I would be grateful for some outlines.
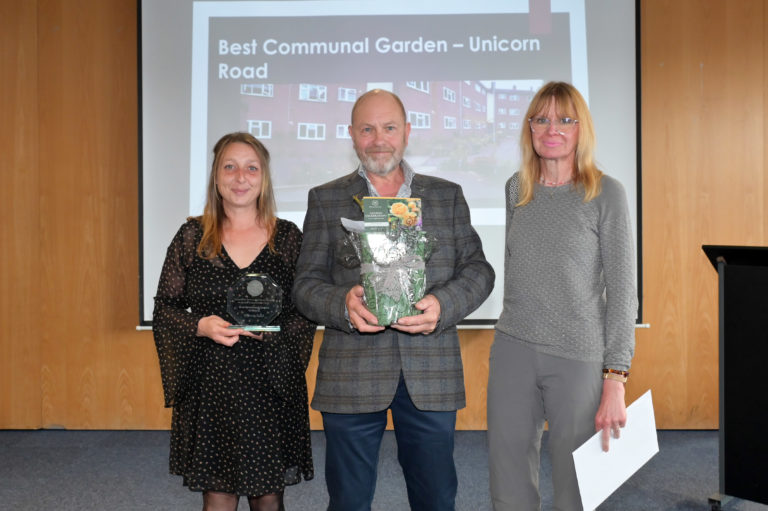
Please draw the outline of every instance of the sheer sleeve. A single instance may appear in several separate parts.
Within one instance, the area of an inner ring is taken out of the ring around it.
[[[281,327],[281,332],[265,333],[265,339],[267,350],[267,370],[274,389],[282,398],[300,405],[305,405],[307,401],[305,373],[311,356],[316,325],[299,313],[292,301],[290,287],[286,287],[286,291],[283,296],[283,311],[277,320]],[[282,226],[277,245],[277,249],[288,273],[286,281],[292,286],[295,272],[295,267],[302,241],[302,232],[292,223],[282,221]]]
[[[194,366],[197,326],[201,316],[189,312],[190,305],[186,290],[187,275],[190,270],[195,253],[199,236],[199,224],[191,219],[181,227],[168,247],[159,282],[153,315],[153,332],[159,360],[166,407],[174,406],[182,400],[189,378],[189,372]]]

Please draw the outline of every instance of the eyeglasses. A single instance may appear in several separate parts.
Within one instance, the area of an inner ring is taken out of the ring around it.
[[[528,119],[532,131],[536,133],[540,133],[548,131],[553,121],[545,117],[533,117]],[[559,132],[563,133],[571,131],[575,127],[578,122],[578,120],[568,117],[565,117],[554,120],[555,129]]]

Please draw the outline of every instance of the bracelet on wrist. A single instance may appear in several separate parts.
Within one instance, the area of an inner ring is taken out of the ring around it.
[[[627,382],[629,376],[629,372],[625,371],[607,368],[604,367],[602,377],[604,380],[608,379],[625,383]]]

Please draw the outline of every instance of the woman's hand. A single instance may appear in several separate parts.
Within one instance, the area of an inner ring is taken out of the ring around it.
[[[198,323],[197,336],[207,337],[220,344],[230,347],[239,341],[240,336],[245,336],[254,338],[260,340],[263,338],[263,334],[256,335],[251,332],[241,329],[233,329],[227,328],[232,324],[218,316],[212,315],[200,319]]]
[[[625,393],[624,383],[614,380],[606,379],[603,383],[603,387],[601,401],[595,419],[595,425],[596,431],[602,431],[601,440],[603,451],[607,452],[609,449],[609,440],[611,435],[615,438],[620,438],[620,429],[626,425],[627,416],[625,403],[624,399]]]

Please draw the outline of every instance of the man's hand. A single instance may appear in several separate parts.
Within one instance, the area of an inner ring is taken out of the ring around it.
[[[392,324],[392,328],[405,332],[414,334],[418,333],[429,334],[435,331],[441,314],[441,306],[437,298],[433,294],[428,294],[415,304],[416,309],[423,311],[422,314],[400,318],[397,322]]]
[[[356,285],[347,293],[345,302],[349,316],[349,320],[352,326],[361,333],[373,333],[383,331],[384,327],[378,325],[378,321],[375,315],[368,310],[363,301],[364,291],[362,285]]]

